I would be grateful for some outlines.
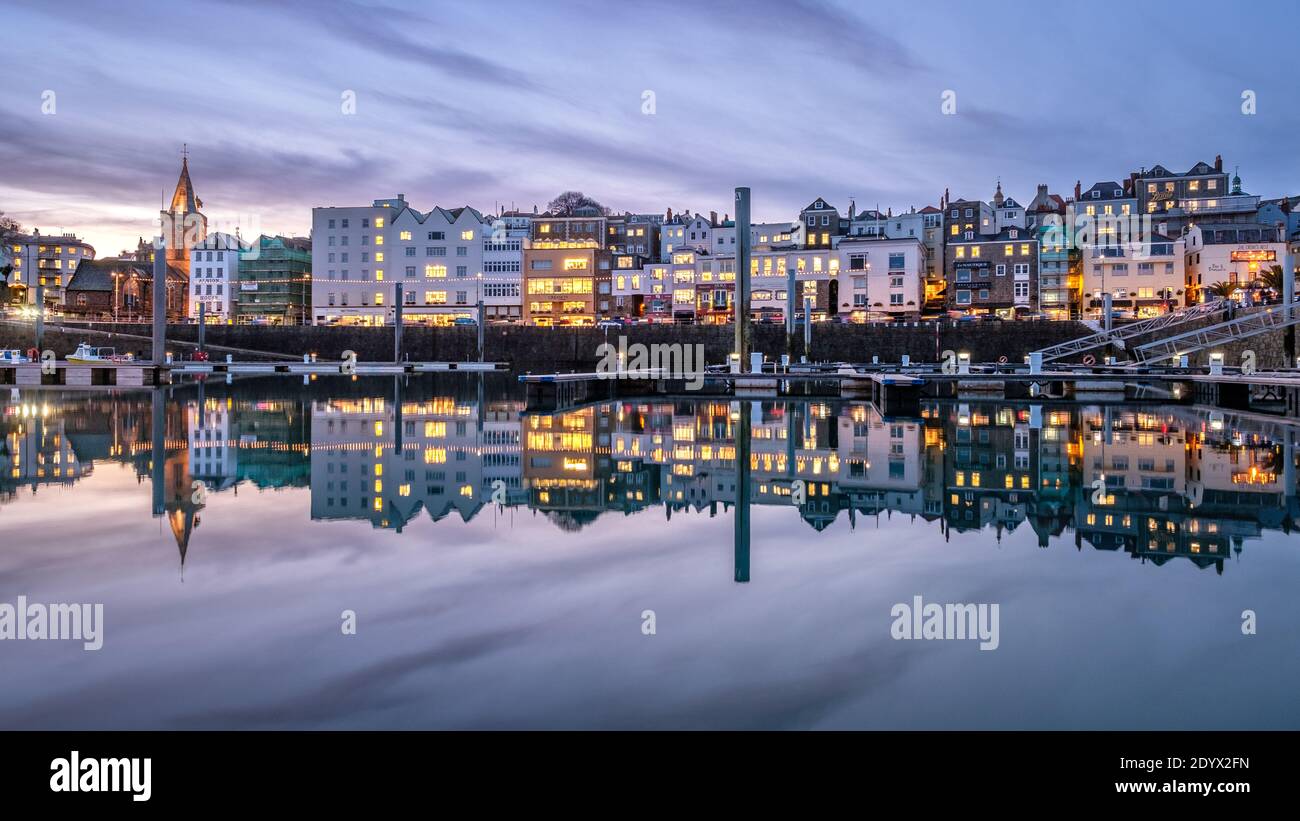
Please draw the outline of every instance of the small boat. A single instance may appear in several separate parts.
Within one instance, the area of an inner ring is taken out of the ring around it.
[[[0,365],[7,365],[26,364],[32,362],[29,358],[23,355],[22,352],[16,349],[0,349]]]
[[[134,358],[129,354],[117,355],[113,347],[93,347],[83,342],[78,347],[75,352],[67,357],[67,362],[77,364],[104,364],[130,362]]]

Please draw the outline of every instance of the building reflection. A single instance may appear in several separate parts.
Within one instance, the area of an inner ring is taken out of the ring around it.
[[[601,516],[734,516],[736,581],[749,580],[754,507],[788,508],[814,531],[861,525],[864,518],[907,516],[914,527],[933,527],[948,540],[1002,538],[1026,526],[1037,544],[1126,554],[1139,563],[1159,566],[1180,558],[1216,572],[1267,530],[1291,531],[1296,515],[1293,427],[1279,421],[1231,417],[1190,407],[1051,405],[978,401],[925,404],[918,419],[886,419],[869,403],[810,400],[683,401],[619,399],[553,414],[525,414],[512,385],[465,378],[408,381],[400,377],[310,385],[294,396],[274,379],[238,385],[187,385],[152,393],[10,393],[0,419],[0,508],[54,484],[70,486],[93,475],[99,464],[118,462],[151,488],[151,514],[166,519],[183,565],[213,494],[239,495],[241,489],[309,488],[312,521],[366,520],[374,527],[401,531],[423,514],[435,523],[453,515],[466,523],[487,509],[531,508],[565,531],[580,531]],[[286,505],[286,518],[304,515]]]

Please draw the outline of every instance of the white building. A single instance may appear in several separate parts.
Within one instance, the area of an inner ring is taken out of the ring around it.
[[[1246,286],[1260,278],[1261,274],[1275,265],[1282,266],[1287,254],[1284,226],[1255,223],[1193,223],[1185,233],[1186,271],[1187,287],[1191,293],[1199,295],[1198,301],[1205,301],[1209,287],[1221,282]]]
[[[233,315],[234,294],[238,288],[238,273],[241,250],[246,250],[237,236],[226,233],[212,233],[190,250],[190,304],[189,315],[197,320],[202,306],[208,322],[225,324]]]
[[[924,306],[924,283],[927,253],[922,235],[903,238],[871,238],[845,237],[837,246],[839,280],[838,297],[838,313],[851,315],[857,321],[889,317],[918,318]]]
[[[405,323],[448,324],[460,317],[474,318],[480,293],[487,302],[486,284],[518,283],[518,273],[494,270],[492,277],[485,277],[485,250],[494,228],[478,211],[467,206],[450,210],[438,207],[425,214],[409,207],[402,194],[393,199],[375,200],[371,206],[313,208],[313,315],[315,324],[385,325],[394,322],[393,302],[401,285]],[[509,242],[496,243],[488,258],[508,266],[514,255]],[[491,298],[498,317],[504,309],[519,297],[501,295]]]

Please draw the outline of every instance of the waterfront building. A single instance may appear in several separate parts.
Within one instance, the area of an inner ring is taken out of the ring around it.
[[[535,218],[531,227],[532,235],[524,248],[523,315],[527,324],[547,326],[592,325],[597,319],[609,316],[612,305],[612,290],[610,278],[611,256],[606,244],[608,218],[591,208],[589,213],[569,215],[542,214]]]
[[[3,302],[15,306],[35,306],[37,298],[37,285],[43,285],[46,308],[63,304],[65,296],[65,289],[81,260],[95,259],[95,249],[72,233],[43,234],[37,229],[30,234],[18,234],[8,238],[3,254],[12,270],[7,279],[8,293]]]
[[[91,320],[149,322],[153,313],[153,274],[152,249],[142,249],[130,258],[110,258],[81,261],[66,287],[64,309],[67,314]],[[169,264],[167,268],[165,310],[168,321],[178,321],[187,316],[188,280],[185,272]]]
[[[239,324],[299,325],[309,323],[311,314],[313,256],[311,239],[306,238],[262,235],[241,253],[238,262],[238,288],[235,321]]]
[[[1049,319],[1069,319],[1078,317],[1082,285],[1080,267],[1081,254],[1077,245],[1075,228],[1068,218],[1068,212],[1073,203],[1068,203],[1058,195],[1049,193],[1047,184],[1039,184],[1035,198],[1026,208],[1026,223],[1039,237],[1039,281],[1038,294],[1039,310]]]
[[[832,283],[836,294],[837,314],[848,314],[856,321],[884,318],[918,319],[925,303],[924,283],[927,255],[925,243],[919,235],[903,237],[848,237],[841,240],[837,248],[839,281]],[[923,226],[919,219],[914,221],[919,229]]]
[[[1018,313],[1037,311],[1038,294],[1039,235],[1034,230],[1012,227],[991,235],[981,234],[974,230],[974,216],[956,238],[948,237],[945,265],[949,308],[976,314],[991,314],[1006,319],[1014,319]],[[955,203],[951,211],[974,212],[975,203]]]
[[[1148,318],[1186,305],[1186,288],[1184,238],[1173,238],[1154,233],[1148,238],[1127,243],[1091,247],[1083,250],[1081,263],[1084,298],[1084,315],[1090,318],[1101,318],[1104,307],[1104,294],[1108,292],[1112,295],[1112,311],[1131,314],[1136,318]]]
[[[315,324],[372,325],[393,324],[397,286],[401,285],[405,324],[449,324],[459,317],[474,317],[479,296],[483,294],[484,245],[494,229],[479,211],[467,206],[453,209],[436,208],[426,213],[416,211],[400,193],[396,198],[375,200],[370,206],[313,208],[312,257],[312,315]],[[508,282],[510,274],[500,274]]]
[[[238,287],[241,250],[241,241],[238,236],[221,232],[210,235],[189,250],[189,263],[190,315],[198,318],[201,305],[207,321],[211,323],[224,324],[233,318],[234,290]]]
[[[1259,279],[1262,273],[1284,261],[1288,247],[1285,235],[1285,224],[1235,223],[1206,222],[1190,224],[1185,236],[1186,288],[1191,302],[1202,302],[1212,297],[1211,287],[1223,283],[1247,287]]]

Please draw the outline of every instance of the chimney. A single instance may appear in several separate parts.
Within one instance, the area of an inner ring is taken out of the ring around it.
[[[1074,188],[1074,198],[1077,203],[1081,200],[1081,180],[1076,180],[1076,184]]]
[[[944,194],[943,201],[945,208],[950,202],[950,193],[948,188],[945,188]]]
[[[666,217],[665,221],[670,223],[673,218],[673,213],[670,207],[666,211]]]
[[[1223,163],[1222,159],[1221,154],[1217,154],[1215,160],[1214,168],[1216,172],[1221,173],[1223,170]]]
[[[718,222],[718,216],[716,211],[710,211],[710,223],[711,227],[717,227],[719,223]]]

